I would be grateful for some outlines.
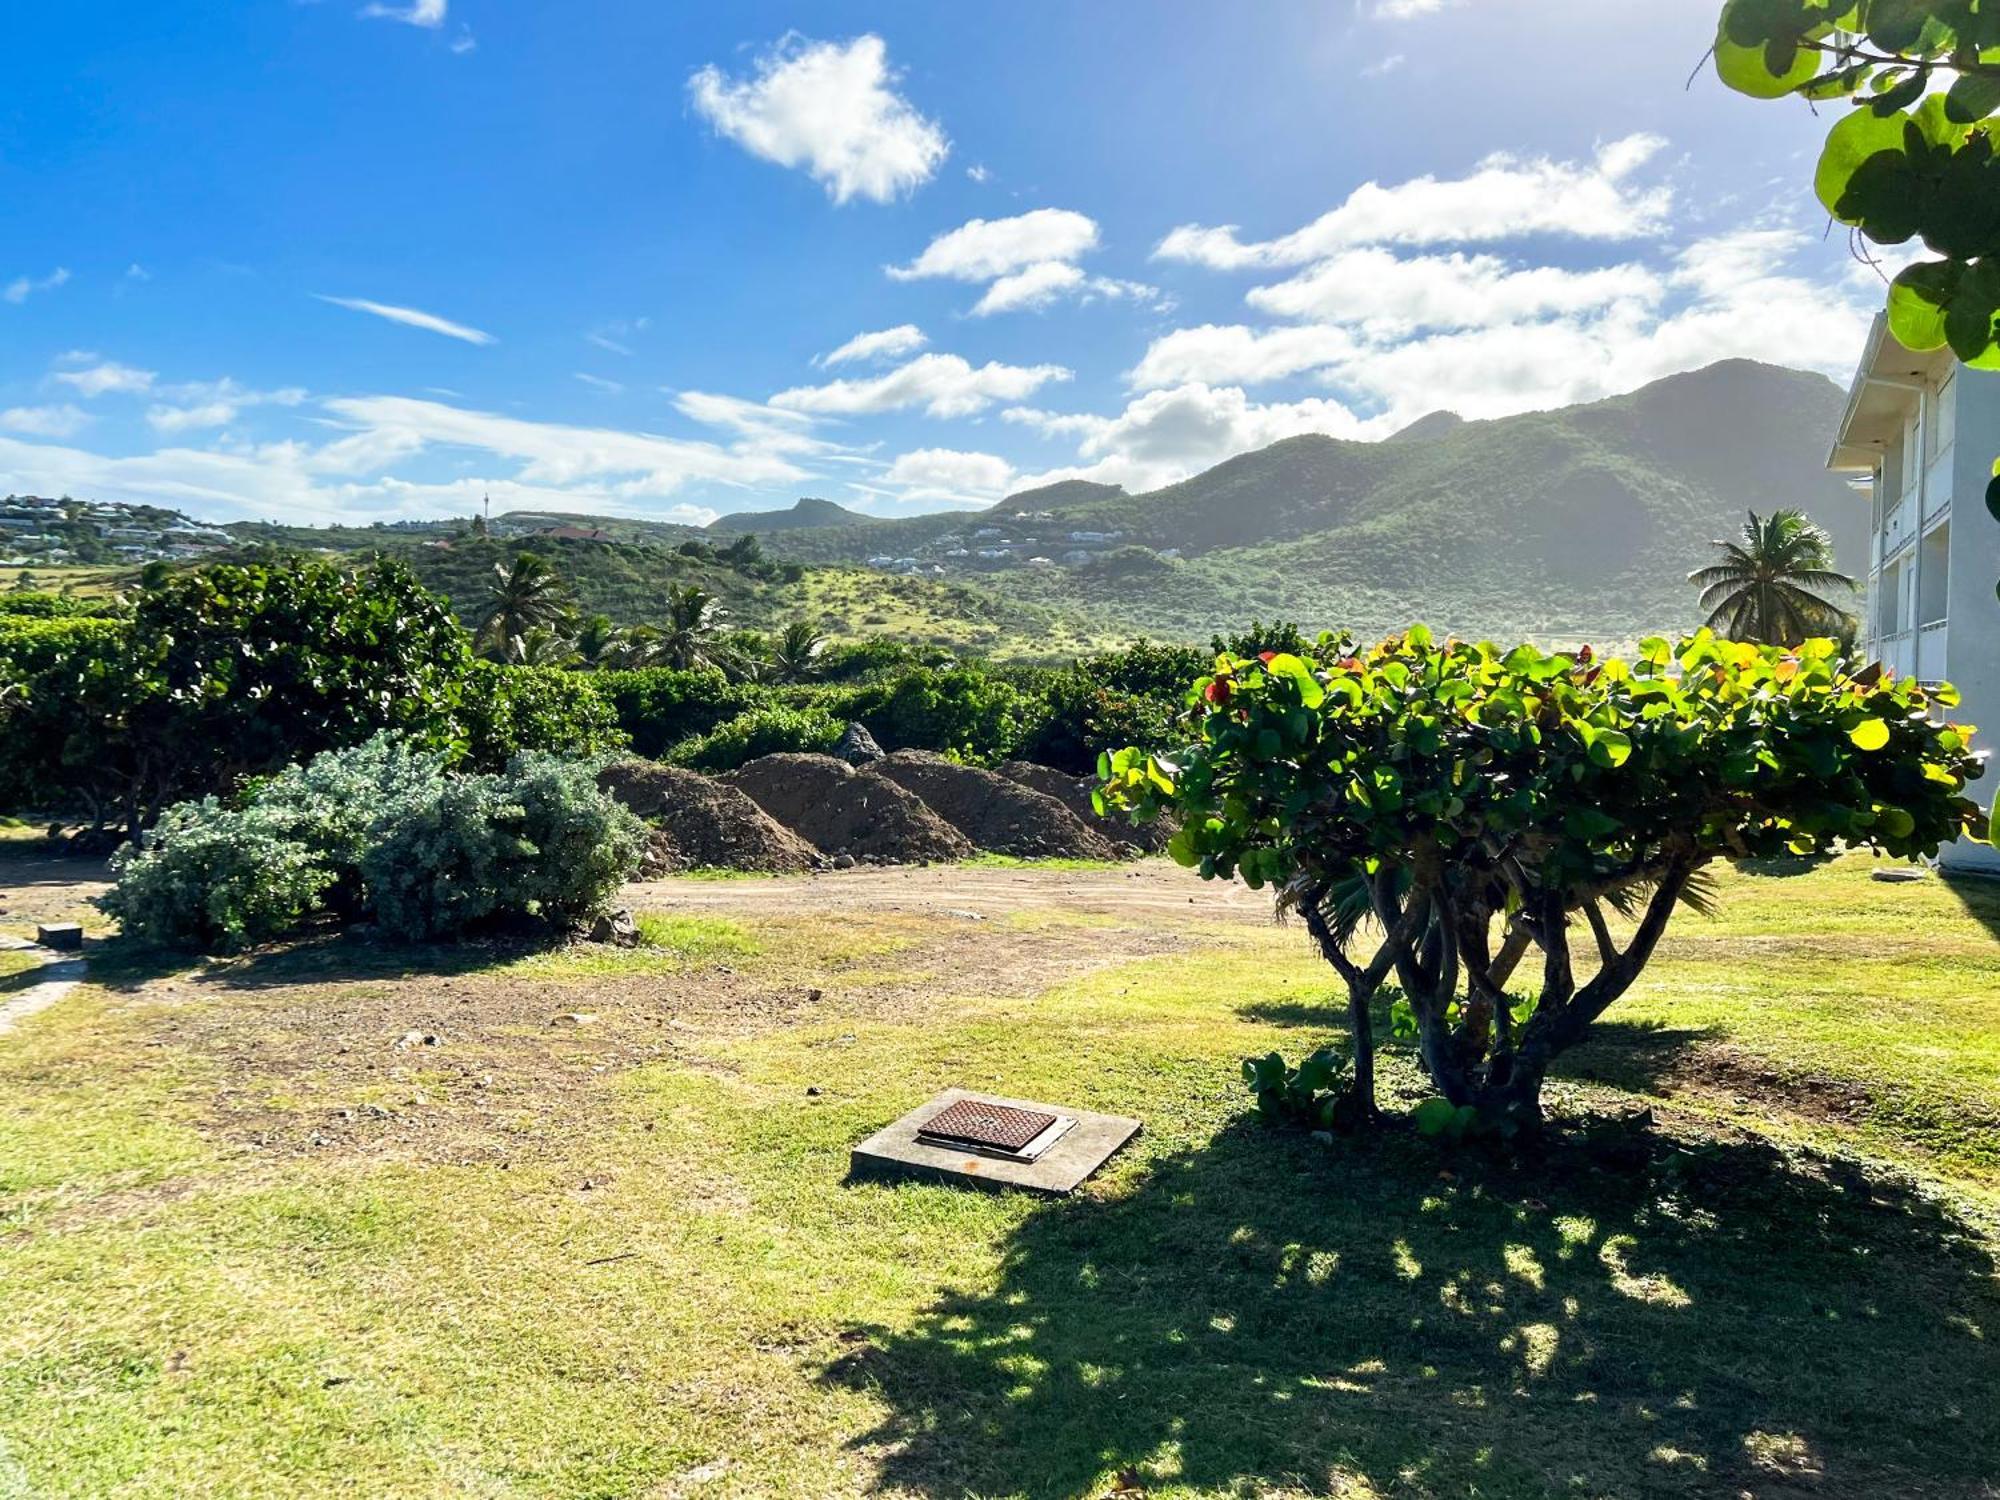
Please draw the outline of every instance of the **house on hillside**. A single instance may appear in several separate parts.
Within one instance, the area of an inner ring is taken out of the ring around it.
[[[600,528],[588,528],[565,524],[542,527],[533,531],[535,536],[558,540],[609,543],[616,541],[613,534]]]
[[[1829,460],[1829,468],[1853,474],[1872,501],[1872,527],[1861,638],[1862,653],[1921,681],[1951,680],[1964,699],[1952,718],[1982,728],[1974,747],[2000,750],[2000,528],[1983,503],[2000,447],[2000,373],[1969,370],[1946,349],[1918,355],[1901,346],[1878,314],[1857,371]],[[2000,874],[2000,851],[1963,840],[1941,855],[1945,868]],[[2000,787],[1999,763],[1971,791],[1989,809]]]

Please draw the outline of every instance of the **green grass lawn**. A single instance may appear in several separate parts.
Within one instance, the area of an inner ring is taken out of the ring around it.
[[[1859,858],[1794,876],[1726,874],[1722,921],[1682,917],[1656,963],[1551,1091],[1565,1119],[1654,1107],[1651,1131],[1566,1132],[1544,1160],[1512,1163],[1398,1136],[1326,1147],[1249,1121],[1235,1066],[1245,1054],[1308,1051],[1328,1034],[1332,987],[1298,931],[1219,917],[1206,889],[1148,866],[1128,880],[1157,906],[1097,901],[1125,872],[1049,871],[1047,901],[985,920],[885,908],[762,905],[648,913],[638,950],[376,955],[337,944],[174,972],[115,966],[0,1045],[0,1496],[1107,1496],[1123,1474],[1155,1496],[1983,1496],[2000,1468],[2000,1155],[2000,890],[1873,883]],[[1145,1133],[1077,1198],[1059,1201],[845,1181],[848,1146],[948,1083],[1140,1114]],[[1422,1096],[1400,1054],[1384,1070],[1396,1099]]]

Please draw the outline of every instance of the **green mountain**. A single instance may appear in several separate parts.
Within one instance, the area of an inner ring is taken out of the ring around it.
[[[875,519],[822,498],[802,497],[789,509],[737,512],[724,515],[709,524],[706,529],[712,532],[764,534],[781,531],[870,524]]]
[[[1418,619],[1461,634],[1616,642],[1697,624],[1695,597],[1684,576],[1708,559],[1710,540],[1734,532],[1748,508],[1800,507],[1830,529],[1846,571],[1859,572],[1866,556],[1867,507],[1823,464],[1844,396],[1826,377],[1744,361],[1728,361],[1587,405],[1475,422],[1436,412],[1381,443],[1302,435],[1232,459],[1185,481],[1144,495],[1075,481],[1008,498],[990,510],[791,533],[772,540],[771,551],[792,558],[843,562],[887,554],[974,578],[1004,594],[1163,637],[1202,638],[1255,616],[1378,634]]]

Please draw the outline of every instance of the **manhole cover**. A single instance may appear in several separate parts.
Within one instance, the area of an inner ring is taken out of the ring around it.
[[[972,1146],[1018,1153],[1059,1121],[1057,1115],[975,1100],[961,1100],[940,1111],[919,1129],[923,1136]]]

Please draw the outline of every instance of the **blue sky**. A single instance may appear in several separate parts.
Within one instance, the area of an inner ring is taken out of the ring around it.
[[[213,519],[373,520],[531,506],[697,520],[817,494],[884,515],[988,502],[1030,482],[1079,474],[1146,489],[1300,430],[1375,439],[1433,408],[1485,416],[1594,398],[1736,354],[1845,375],[1880,286],[1826,227],[1806,188],[1824,122],[1792,102],[1759,106],[1691,72],[1713,31],[1710,0],[1261,0],[1257,3],[643,4],[625,0],[245,0],[202,6],[75,0],[10,16],[10,85],[0,98],[0,489],[164,502]]]

